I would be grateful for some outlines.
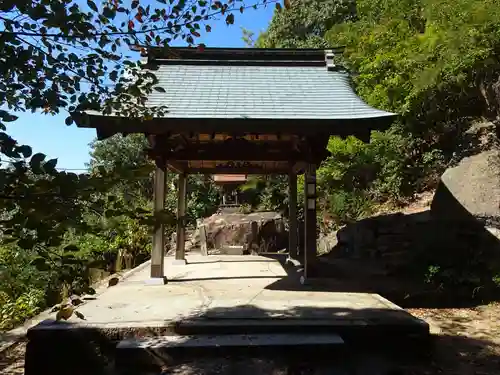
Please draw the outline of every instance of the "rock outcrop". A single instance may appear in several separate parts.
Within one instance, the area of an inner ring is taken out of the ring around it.
[[[476,219],[488,226],[498,227],[500,223],[500,150],[491,149],[480,153],[476,155],[465,157],[454,167],[448,169],[442,176],[432,206],[433,215],[437,218],[445,220],[465,220]]]
[[[423,212],[406,214],[398,213],[375,216],[348,225],[319,239],[319,251],[336,258],[369,259],[379,260],[393,264],[406,263],[409,255],[422,239],[422,234],[426,232],[430,225],[431,216],[428,210]]]
[[[397,266],[406,264],[410,270],[421,254],[425,254],[425,259],[431,260],[444,267],[456,270],[456,263],[463,264],[464,273],[469,268],[480,264],[485,270],[491,268],[485,275],[492,275],[500,269],[500,150],[496,126],[491,123],[482,123],[474,125],[469,131],[468,148],[464,147],[454,164],[444,172],[429,207],[420,212],[411,212],[407,211],[380,215],[358,221],[320,238],[318,243],[320,252],[327,253],[330,259],[371,259],[383,265]]]
[[[285,220],[280,213],[272,212],[257,212],[248,214],[220,212],[202,220],[200,224],[205,226],[206,238],[207,247],[210,253],[222,253],[236,251],[233,253],[257,254],[265,252],[276,252],[286,248],[288,241],[288,234],[285,227]],[[197,229],[186,232],[186,251],[200,248],[200,231]],[[176,234],[173,232],[169,248],[169,254],[175,251]]]
[[[217,214],[203,220],[206,230],[208,249],[213,249],[221,251],[230,246],[241,246],[245,253],[249,253],[256,254],[264,252],[275,252],[283,249],[287,244],[287,233],[285,229],[285,222],[283,218],[279,213],[273,212],[254,212],[256,213],[245,214],[241,213]]]

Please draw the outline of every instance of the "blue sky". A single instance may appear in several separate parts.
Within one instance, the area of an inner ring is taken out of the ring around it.
[[[95,137],[95,130],[78,128],[74,125],[67,127],[64,122],[66,114],[62,114],[55,116],[26,113],[21,113],[18,120],[8,125],[7,132],[21,144],[26,144],[32,146],[34,152],[43,152],[50,158],[58,158],[57,168],[72,169],[84,169],[86,164],[89,160],[89,144]],[[257,34],[266,28],[273,15],[274,7],[270,5],[266,8],[248,10],[241,14],[236,14],[234,25],[227,26],[224,20],[211,22],[212,32],[202,36],[198,41],[206,44],[207,47],[243,47],[241,27],[253,31]]]

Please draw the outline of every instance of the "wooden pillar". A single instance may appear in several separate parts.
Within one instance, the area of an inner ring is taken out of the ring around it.
[[[302,283],[306,282],[307,278],[315,277],[316,259],[317,254],[316,233],[316,220],[317,222],[316,213],[316,165],[312,164],[307,165],[304,181],[304,215],[305,221],[304,226],[305,230],[304,249],[304,274],[301,280]]]
[[[154,215],[158,218],[155,222],[152,240],[152,243],[150,279],[147,283],[158,284],[163,284],[167,282],[164,274],[164,259],[165,237],[164,224],[159,221],[158,217],[165,207],[166,172],[165,167],[157,167],[154,174],[154,188],[153,193]]]
[[[186,204],[187,182],[187,177],[185,173],[180,173],[178,180],[178,195],[177,218],[177,231],[175,259],[174,264],[181,265],[186,264],[185,253],[185,233],[186,217],[185,219],[186,211]]]
[[[289,188],[289,261],[292,263],[298,263],[298,242],[297,219],[297,175],[291,170],[288,175]]]

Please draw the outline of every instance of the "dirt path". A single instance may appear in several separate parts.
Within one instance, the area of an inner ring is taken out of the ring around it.
[[[433,363],[423,374],[492,375],[500,374],[500,303],[498,303],[467,309],[408,309],[412,314],[426,320],[434,328],[439,330],[435,343]]]
[[[26,346],[24,342],[20,342],[7,350],[5,353],[0,353],[0,375],[20,375],[24,374],[24,358]]]
[[[434,331],[438,331],[434,345],[433,354],[430,363],[410,365],[401,370],[401,375],[432,375],[436,374],[457,375],[500,375],[500,303],[469,309],[408,309],[411,313],[429,322],[432,326]],[[247,375],[251,374],[274,375],[288,374],[285,365],[272,361],[256,359],[239,359],[219,358],[212,360],[202,360],[184,364],[170,369],[167,373],[172,375],[235,374]],[[8,355],[0,358],[0,375],[19,375],[23,374],[25,344],[21,343],[14,349],[9,351]],[[316,375],[333,374],[322,365],[315,368],[298,372],[298,374],[312,374]]]

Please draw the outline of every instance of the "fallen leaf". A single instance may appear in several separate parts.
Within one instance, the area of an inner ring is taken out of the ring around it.
[[[74,311],[74,307],[69,305],[68,305],[61,307],[61,309],[57,312],[56,317],[56,321],[60,321],[61,319],[68,320],[72,315]]]
[[[108,287],[114,286],[118,284],[119,280],[119,278],[118,277],[114,277],[110,279],[109,279],[108,283]]]
[[[85,316],[79,311],[75,310],[74,312],[77,317],[82,320],[85,320]]]

